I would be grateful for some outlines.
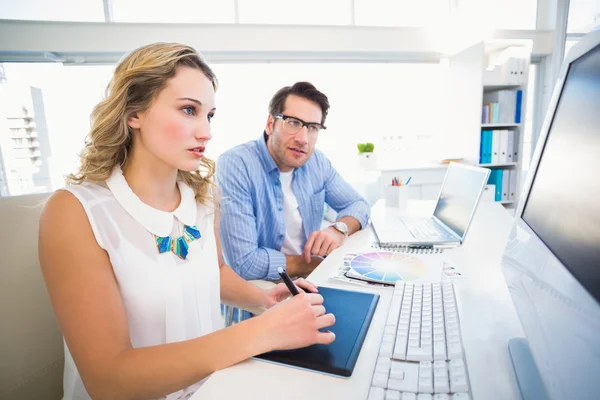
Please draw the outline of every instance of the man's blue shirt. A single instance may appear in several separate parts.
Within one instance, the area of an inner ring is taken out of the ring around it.
[[[278,267],[286,268],[286,259],[284,254],[280,252],[285,234],[285,218],[283,210],[283,194],[280,181],[280,172],[268,150],[263,134],[257,140],[236,146],[218,157],[216,171],[217,183],[222,191],[220,218],[220,233],[225,261],[241,276],[246,279],[278,279]],[[323,153],[316,149],[314,153],[302,167],[295,169],[292,188],[297,200],[305,236],[303,246],[311,233],[320,229],[325,202],[338,213],[338,217],[351,216],[357,219],[363,228],[368,222],[371,207],[337,172]]]

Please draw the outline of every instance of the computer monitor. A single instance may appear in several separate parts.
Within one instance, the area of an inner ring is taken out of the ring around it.
[[[584,37],[571,51],[565,61],[546,115],[524,189],[515,214],[515,220],[503,257],[503,271],[518,314],[528,341],[513,341],[509,347],[523,397],[539,399],[600,399],[600,175],[600,46],[600,32],[593,32]],[[539,376],[540,386],[531,386],[535,376]]]

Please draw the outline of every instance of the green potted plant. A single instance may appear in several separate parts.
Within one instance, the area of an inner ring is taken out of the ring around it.
[[[363,170],[372,170],[376,169],[376,158],[374,152],[374,144],[369,142],[365,143],[361,143],[357,144],[358,153],[359,159],[359,164]]]

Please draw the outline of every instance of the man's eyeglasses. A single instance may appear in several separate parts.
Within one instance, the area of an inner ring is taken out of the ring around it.
[[[306,126],[308,133],[313,135],[318,134],[321,129],[327,129],[324,125],[317,123],[308,123],[300,119],[286,115],[280,114],[276,114],[275,118],[283,120],[283,128],[288,134],[293,135],[298,133],[302,128]]]

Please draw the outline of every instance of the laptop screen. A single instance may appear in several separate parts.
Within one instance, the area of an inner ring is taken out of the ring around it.
[[[450,228],[463,239],[471,219],[474,213],[482,191],[487,181],[489,170],[482,168],[467,167],[456,164],[450,164],[447,173],[434,213],[437,218]]]

